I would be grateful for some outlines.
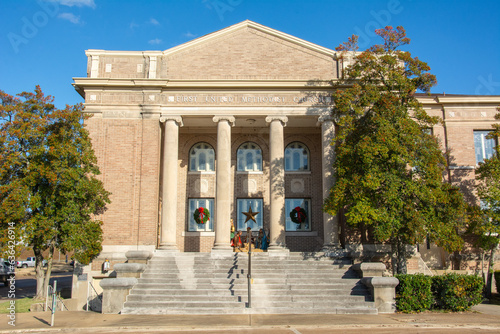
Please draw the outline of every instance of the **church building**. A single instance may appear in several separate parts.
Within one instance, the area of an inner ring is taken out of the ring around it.
[[[322,211],[323,202],[333,184],[332,169],[334,150],[330,144],[335,135],[335,124],[329,115],[332,107],[331,94],[347,63],[338,61],[338,52],[253,22],[245,21],[164,51],[127,51],[87,50],[87,78],[74,78],[74,87],[85,100],[85,112],[94,116],[86,121],[106,189],[111,192],[111,202],[103,216],[103,252],[89,268],[89,273],[99,273],[105,257],[113,263],[123,262],[128,250],[169,250],[175,252],[210,252],[217,257],[232,252],[231,235],[233,230],[246,232],[248,227],[256,237],[261,229],[269,238],[269,253],[332,251],[343,249],[354,254],[361,252],[359,242],[353,241],[342,217],[328,215]],[[500,96],[472,96],[441,94],[419,96],[428,114],[444,119],[431,130],[452,154],[448,176],[453,183],[473,180],[476,164],[492,154],[495,141],[487,138],[500,102]],[[422,259],[430,251],[428,266],[447,266],[447,254],[432,246],[419,248]],[[419,265],[416,261],[414,269],[418,271]]]

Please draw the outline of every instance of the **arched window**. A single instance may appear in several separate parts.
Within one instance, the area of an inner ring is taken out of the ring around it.
[[[262,171],[262,152],[259,146],[254,143],[250,142],[246,142],[239,147],[237,151],[237,171]]]
[[[189,171],[214,171],[214,167],[215,153],[213,148],[209,144],[205,143],[198,143],[191,148],[189,155]]]
[[[292,142],[286,147],[285,152],[285,171],[305,171],[309,170],[309,152],[306,146],[299,142]]]

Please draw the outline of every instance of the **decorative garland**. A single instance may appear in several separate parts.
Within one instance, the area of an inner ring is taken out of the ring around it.
[[[197,224],[204,224],[208,221],[210,217],[210,213],[208,209],[201,207],[194,211],[194,219]]]
[[[290,213],[290,217],[293,223],[300,224],[306,221],[307,217],[307,213],[306,212],[303,208],[299,207],[295,207]]]

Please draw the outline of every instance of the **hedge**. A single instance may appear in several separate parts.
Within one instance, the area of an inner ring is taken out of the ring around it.
[[[426,276],[422,274],[408,275],[396,275],[400,282],[396,289],[396,306],[399,312],[419,312],[433,308],[438,309],[456,311],[464,311],[470,309],[471,306],[479,304],[483,298],[482,294],[484,286],[482,278],[478,276],[450,273],[440,276]]]
[[[471,275],[462,275],[453,273],[449,273],[441,276],[434,276],[432,280],[432,291],[435,298],[435,305],[437,308],[454,311],[464,311],[470,309],[470,307],[479,304],[483,299],[483,295],[484,283],[482,277]]]
[[[434,301],[434,299],[431,290],[431,277],[423,274],[408,275],[406,274],[394,275],[400,281],[396,289],[396,304],[398,310],[405,313],[414,312],[419,312],[430,309]]]

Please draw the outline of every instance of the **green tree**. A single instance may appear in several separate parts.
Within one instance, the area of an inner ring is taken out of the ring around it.
[[[384,44],[374,45],[363,52],[357,52],[357,36],[354,35],[336,49],[341,52],[341,59],[348,65],[333,98],[335,105],[332,114],[338,128],[335,145],[336,160],[334,164],[334,174],[337,180],[324,204],[324,210],[332,215],[345,208],[347,223],[355,226],[364,225],[373,227],[375,237],[379,242],[390,242],[395,260],[393,267],[398,273],[406,273],[407,245],[415,244],[428,237],[449,251],[460,249],[463,242],[458,233],[464,220],[465,204],[460,189],[442,181],[446,160],[437,140],[429,131],[440,120],[427,114],[414,94],[418,91],[428,92],[436,82],[435,76],[429,73],[429,65],[399,48],[410,43],[402,27],[393,28],[388,26],[375,32],[384,40]]]
[[[477,246],[490,253],[488,267],[488,272],[486,282],[486,293],[489,297],[491,293],[492,277],[490,271],[494,264],[495,251],[498,246],[500,239],[500,146],[496,145],[493,156],[485,161],[479,163],[479,167],[476,169],[477,193],[479,199],[481,203],[480,207],[476,207],[473,212],[475,219],[473,219],[470,226],[471,230],[477,237]],[[486,137],[489,139],[496,139],[500,138],[500,124],[493,124],[493,131]],[[500,113],[495,116],[495,119],[500,119]]]
[[[33,248],[36,259],[37,298],[44,298],[52,269],[52,260],[55,248],[64,253],[74,251],[74,259],[86,265],[101,252],[102,233],[100,221],[95,216],[102,213],[109,200],[109,193],[103,189],[102,182],[95,178],[99,171],[88,133],[83,124],[84,119],[88,117],[82,113],[82,105],[67,106],[64,110],[54,108],[52,96],[44,96],[38,85],[33,93],[24,92],[15,97],[0,91],[1,104],[0,109],[0,222],[2,231],[14,227],[18,241]],[[41,265],[44,259],[43,253],[48,250],[48,267],[46,273]]]

